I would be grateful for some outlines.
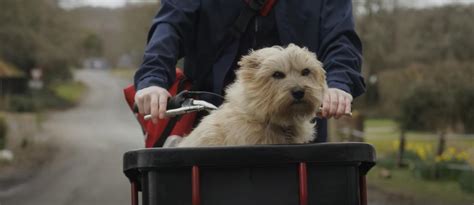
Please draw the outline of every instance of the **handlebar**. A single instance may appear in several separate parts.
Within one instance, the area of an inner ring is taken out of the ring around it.
[[[167,107],[165,115],[171,117],[178,115],[199,111],[206,110],[208,111],[217,109],[217,107],[210,103],[202,100],[195,100],[191,97],[195,97],[196,95],[209,94],[217,96],[222,98],[222,96],[212,93],[196,91],[190,91],[184,90],[175,96],[168,99]],[[312,120],[313,122],[317,118],[322,118],[322,108],[321,106],[316,114],[316,118]],[[133,112],[136,114],[139,112],[137,104],[134,104]],[[346,117],[352,118],[352,111],[344,114],[345,118]],[[150,120],[152,115],[145,115],[144,118],[146,120]]]
[[[165,114],[168,117],[172,117],[178,115],[199,111],[206,110],[208,111],[217,109],[217,107],[210,103],[202,100],[196,100],[192,98],[198,96],[196,95],[208,94],[220,97],[223,97],[216,94],[212,93],[197,91],[190,91],[184,90],[173,97],[169,98],[167,104],[167,108]],[[139,111],[137,104],[134,104],[133,111],[136,115]],[[146,120],[150,120],[152,115],[145,115],[144,118]]]

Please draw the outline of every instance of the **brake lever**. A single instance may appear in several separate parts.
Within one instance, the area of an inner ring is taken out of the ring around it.
[[[172,117],[192,112],[204,110],[208,111],[217,109],[217,107],[212,104],[205,101],[200,100],[196,100],[189,98],[182,103],[181,107],[173,109],[168,110],[165,112],[165,116],[168,117]],[[150,115],[145,115],[144,118],[145,120],[149,120],[153,117]]]

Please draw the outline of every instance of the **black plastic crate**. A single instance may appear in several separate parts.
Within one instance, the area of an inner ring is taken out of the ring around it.
[[[127,152],[124,156],[124,172],[132,184],[132,204],[138,205],[138,191],[142,192],[142,205],[149,205],[260,205],[264,204],[279,205],[349,205],[366,204],[366,198],[365,175],[375,163],[375,150],[371,145],[363,143],[324,143],[320,144],[294,145],[275,145],[251,146],[195,148],[164,148],[144,149]]]

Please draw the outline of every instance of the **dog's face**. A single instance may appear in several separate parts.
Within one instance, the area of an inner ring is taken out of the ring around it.
[[[322,63],[317,60],[316,55],[305,48],[301,48],[295,45],[291,44],[287,48],[277,47],[271,47],[253,51],[248,55],[243,57],[239,63],[240,68],[237,74],[237,81],[243,84],[246,93],[247,101],[250,107],[254,108],[258,112],[263,112],[286,117],[314,116],[322,102],[324,93],[327,88],[325,76],[325,72],[322,67]]]

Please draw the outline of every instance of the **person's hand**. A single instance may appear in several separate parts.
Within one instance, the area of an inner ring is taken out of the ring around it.
[[[167,105],[168,98],[171,96],[167,90],[163,88],[156,86],[151,86],[146,88],[145,88],[138,91],[135,96],[135,103],[137,104],[140,114],[147,115],[151,114],[153,123],[157,123],[158,118],[161,119],[165,118],[165,114]]]
[[[351,94],[348,93],[342,90],[335,88],[329,88],[327,92],[325,94],[323,101],[322,113],[322,117],[327,118],[336,117],[334,118],[338,119],[346,113],[350,113],[351,111],[351,103],[353,99]]]

